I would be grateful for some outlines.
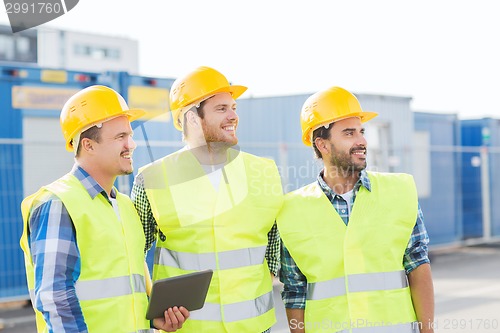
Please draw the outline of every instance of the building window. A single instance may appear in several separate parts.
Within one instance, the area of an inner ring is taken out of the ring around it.
[[[0,30],[0,60],[7,61],[37,63],[37,39],[36,35],[30,34],[24,34],[20,33],[14,34]]]
[[[85,46],[84,46],[80,44],[75,44],[74,47],[74,53],[78,55],[86,55],[86,53]]]
[[[4,35],[0,35],[0,60],[14,60],[15,50],[15,46],[14,39],[10,36]]]
[[[94,58],[95,59],[112,59],[116,60],[120,58],[120,50],[118,49],[101,47],[86,45],[78,44],[74,44],[74,51],[76,55]]]
[[[120,57],[120,50],[116,49],[108,49],[107,52],[107,57],[113,59],[119,59]]]

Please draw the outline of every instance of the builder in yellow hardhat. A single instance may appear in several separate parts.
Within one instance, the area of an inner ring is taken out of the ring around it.
[[[37,317],[37,332],[150,332],[150,322],[145,319],[148,301],[146,291],[143,249],[145,241],[140,221],[130,199],[116,190],[113,186],[117,176],[133,173],[132,155],[136,145],[132,137],[131,122],[145,114],[143,110],[130,110],[122,97],[112,89],[102,86],[91,86],[77,93],[69,99],[62,109],[60,120],[67,150],[75,152],[75,164],[71,172],[28,197],[22,203],[24,226],[21,244],[25,257],[28,285]],[[180,328],[189,314],[185,308],[174,308],[165,312],[164,318],[158,318],[153,321],[157,328],[170,331]]]
[[[432,332],[434,307],[432,279],[427,251],[428,238],[419,207],[415,185],[410,175],[366,172],[367,145],[363,123],[375,117],[376,113],[363,111],[356,97],[345,89],[334,87],[315,93],[304,102],[301,114],[302,140],[308,146],[313,146],[316,156],[322,160],[324,167],[314,182],[287,195],[277,222],[283,244],[280,278],[284,285],[283,298],[292,332],[375,332],[373,327],[378,325],[376,332],[418,332]]]
[[[247,87],[230,85],[227,79],[220,72],[208,67],[200,67],[174,82],[170,95],[170,104],[175,128],[182,131],[186,147],[141,169],[132,189],[132,197],[144,225],[148,249],[158,234],[155,257],[153,280],[179,275],[188,272],[210,269],[214,272],[204,308],[193,312],[181,332],[213,332],[258,333],[268,330],[275,322],[273,303],[271,272],[277,274],[279,239],[273,223],[283,201],[280,177],[275,162],[236,150],[238,119],[235,100],[245,91]],[[271,241],[268,247],[268,236]]]

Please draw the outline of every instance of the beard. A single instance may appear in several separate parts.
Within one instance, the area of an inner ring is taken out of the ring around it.
[[[122,167],[121,170],[120,170],[118,175],[121,176],[129,175],[133,173],[133,170],[134,172],[133,166],[129,166],[131,167]]]
[[[233,137],[225,135],[222,129],[218,127],[208,125],[205,121],[202,121],[202,127],[206,143],[208,147],[221,148],[226,147],[230,147],[235,145],[239,142],[236,136]]]
[[[131,168],[132,169],[124,170],[123,171],[121,175],[129,175],[133,173],[133,169]]]
[[[360,172],[366,168],[366,160],[359,162],[355,162],[351,154],[356,150],[360,148],[351,148],[348,153],[342,152],[338,152],[332,144],[331,147],[332,155],[330,159],[330,165],[336,167],[336,171],[340,176],[345,177],[356,175]]]

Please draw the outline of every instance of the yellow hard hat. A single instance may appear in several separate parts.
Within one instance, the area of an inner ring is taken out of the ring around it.
[[[185,76],[176,80],[173,84],[170,91],[170,107],[175,128],[181,131],[183,130],[179,122],[179,118],[186,107],[190,106],[197,102],[200,102],[218,93],[226,92],[230,93],[235,100],[247,90],[247,87],[236,85],[231,85],[223,74],[212,68],[203,66],[196,69]]]
[[[60,116],[60,124],[66,144],[66,150],[73,151],[73,146],[72,142],[73,138],[83,130],[91,127],[92,125],[100,123],[108,119],[123,115],[127,116],[131,122],[139,118],[145,114],[145,110],[135,109],[130,109],[122,96],[112,89],[108,87],[99,85],[95,85],[86,88],[78,92],[69,99],[63,107]]]
[[[359,102],[353,94],[343,88],[337,87],[332,87],[325,90],[319,91],[308,98],[303,105],[300,118],[302,133],[302,140],[305,145],[311,146],[312,132],[322,126],[344,119],[352,117],[359,117],[361,122],[365,122],[379,115],[373,112],[367,112],[363,111]]]

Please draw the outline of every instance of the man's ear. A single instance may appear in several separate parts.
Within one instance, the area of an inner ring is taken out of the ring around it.
[[[324,139],[320,137],[316,137],[314,141],[314,143],[317,148],[321,153],[322,155],[331,153],[330,152],[330,144],[326,143],[330,141]]]
[[[86,151],[92,151],[93,149],[93,143],[91,139],[87,138],[83,138],[80,143],[81,149],[84,149]]]
[[[190,125],[194,126],[198,125],[199,119],[198,115],[193,111],[189,110],[191,111],[187,111],[186,116],[186,120]]]

